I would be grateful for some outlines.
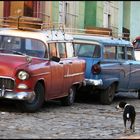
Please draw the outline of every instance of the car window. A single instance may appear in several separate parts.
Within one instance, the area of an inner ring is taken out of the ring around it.
[[[0,49],[9,50],[20,50],[21,48],[21,42],[22,44],[21,38],[8,36],[0,36]]]
[[[57,43],[56,44],[58,51],[58,53],[60,58],[66,58],[67,57],[66,52],[66,50],[65,43],[60,42],[62,43],[59,42]]]
[[[74,46],[75,54],[78,55],[78,51],[80,46],[80,44],[78,44],[74,43]]]
[[[127,47],[127,59],[129,60],[133,60],[134,59],[133,54],[133,48]]]
[[[74,51],[73,44],[71,43],[66,43],[66,47],[67,55],[68,59],[70,57],[74,57]]]
[[[76,55],[80,57],[91,57],[96,58],[100,57],[101,49],[100,51],[100,46],[95,44],[74,44],[75,49],[76,51]]]
[[[45,54],[45,47],[43,43],[41,41],[33,39],[25,39],[25,46],[26,54],[29,55],[43,58]]]
[[[53,56],[57,56],[57,52],[56,45],[55,43],[49,43],[49,52],[50,58]]]
[[[44,43],[38,40],[25,38],[18,37],[12,36],[0,36],[0,49],[2,53],[2,49],[4,53],[13,53],[18,52],[29,55],[30,56],[41,57],[43,58],[45,54],[45,47]]]
[[[107,59],[116,59],[116,47],[114,46],[105,46],[104,49],[104,58]]]
[[[117,46],[117,58],[120,59],[125,59],[125,47],[123,46]]]

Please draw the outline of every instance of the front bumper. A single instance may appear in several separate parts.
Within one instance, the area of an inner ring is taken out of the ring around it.
[[[103,84],[103,83],[102,79],[94,80],[96,79],[85,79],[86,86],[87,85],[100,86],[104,85]]]
[[[14,99],[17,100],[26,100],[30,101],[31,100],[35,97],[35,93],[33,92],[21,92],[15,93],[11,91],[5,91],[4,94],[1,90],[0,92],[0,98]]]

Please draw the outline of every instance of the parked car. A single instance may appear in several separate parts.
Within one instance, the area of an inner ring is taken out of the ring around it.
[[[71,106],[74,102],[76,91],[83,83],[84,81],[85,61],[75,57],[74,49],[72,44],[73,38],[71,35],[66,34],[60,30],[50,29],[40,29],[39,26],[42,27],[42,23],[40,24],[34,17],[34,19],[27,17],[19,17],[17,21],[6,19],[3,26],[7,26],[0,29],[0,98],[2,98],[14,100],[18,100],[22,111],[30,112],[34,112],[41,108],[44,101],[59,99],[63,105]]]
[[[140,36],[136,37],[132,42],[132,43],[134,47],[134,52],[136,60],[140,60]]]
[[[76,55],[80,58],[84,59],[86,62],[86,67],[85,76],[86,86],[82,86],[81,91],[87,91],[92,93],[98,93],[100,96],[100,100],[101,104],[111,104],[114,98],[114,95],[118,92],[122,92],[131,91],[138,92],[138,98],[140,98],[140,62],[135,60],[134,51],[134,49],[131,42],[122,39],[114,38],[108,36],[104,37],[102,36],[78,35],[74,34],[76,35],[73,35],[74,39],[74,44],[76,51]]]

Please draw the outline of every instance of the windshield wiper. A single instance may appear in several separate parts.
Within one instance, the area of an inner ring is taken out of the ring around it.
[[[13,53],[14,54],[25,55],[25,54],[17,51],[11,50]]]
[[[26,55],[21,52],[13,50],[9,50],[1,48],[0,47],[0,51],[4,52],[5,53],[12,52],[13,54]]]

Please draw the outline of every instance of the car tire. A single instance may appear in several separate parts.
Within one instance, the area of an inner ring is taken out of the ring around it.
[[[108,105],[110,105],[112,102],[114,98],[115,92],[116,87],[115,84],[111,84],[113,85],[110,85],[107,89],[103,90],[100,96],[100,100],[101,104]]]
[[[21,103],[21,107],[23,112],[34,112],[41,108],[42,104],[43,106],[44,100],[44,86],[39,82],[38,82],[35,87],[34,92],[35,92],[35,96],[33,100],[29,101],[24,101]]]
[[[75,88],[73,85],[69,90],[68,96],[62,98],[61,100],[61,104],[64,106],[70,106],[74,104],[75,98]]]

